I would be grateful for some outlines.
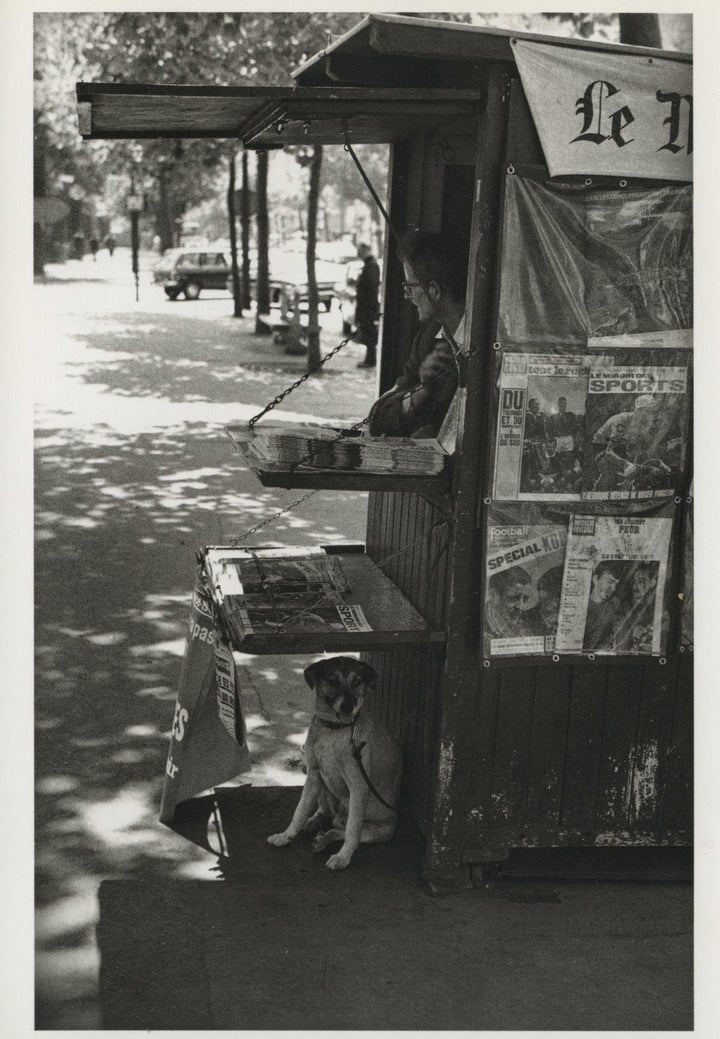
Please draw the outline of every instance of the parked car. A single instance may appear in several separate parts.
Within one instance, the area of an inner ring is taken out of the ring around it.
[[[187,300],[197,299],[203,289],[226,289],[231,269],[226,254],[213,248],[203,249],[193,247],[168,250],[153,269],[153,279],[156,284],[161,284],[167,296],[174,301],[182,292]]]
[[[294,245],[271,250],[270,257],[270,296],[272,305],[279,305],[283,292],[291,304],[297,291],[301,304],[307,305],[307,276],[306,257],[304,243],[299,246]],[[315,266],[320,304],[329,312],[336,294],[336,285],[344,276],[344,266],[336,261],[321,258],[321,243],[318,244]]]

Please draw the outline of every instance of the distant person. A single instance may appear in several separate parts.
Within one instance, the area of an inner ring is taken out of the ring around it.
[[[366,356],[357,366],[363,368],[374,368],[376,364],[376,351],[378,339],[379,299],[380,273],[378,264],[369,245],[362,242],[358,248],[358,257],[363,260],[363,267],[356,282],[356,299],[355,322],[357,330],[354,340],[366,346]]]
[[[369,432],[374,435],[436,438],[457,388],[457,369],[451,345],[445,333],[450,333],[460,348],[464,337],[467,252],[459,243],[439,234],[415,232],[405,239],[406,258],[403,262],[405,295],[415,307],[422,324],[412,343],[409,357],[395,385],[375,402],[369,414]]]
[[[75,259],[80,260],[84,257],[84,234],[79,230],[74,233],[72,237],[73,251],[73,255]]]
[[[90,250],[92,254],[93,260],[96,263],[97,254],[99,247],[99,242],[96,236],[92,236],[90,240]]]
[[[602,561],[593,571],[591,579],[591,587],[587,610],[583,646],[583,651],[614,650],[619,610],[619,604],[614,597],[620,578],[617,566],[610,562]]]
[[[112,234],[109,234],[105,240],[105,244],[108,250],[109,256],[112,257],[114,253],[116,246],[116,240]]]

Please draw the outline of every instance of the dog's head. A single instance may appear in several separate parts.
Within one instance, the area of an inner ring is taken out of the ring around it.
[[[316,661],[305,669],[304,676],[308,684],[316,693],[318,705],[322,713],[329,711],[340,721],[350,723],[358,713],[364,701],[366,690],[374,685],[377,675],[376,671],[367,663],[344,656],[337,656]]]

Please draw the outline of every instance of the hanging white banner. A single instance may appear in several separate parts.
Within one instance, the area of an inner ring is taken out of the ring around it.
[[[590,51],[522,40],[513,40],[514,54],[551,177],[566,174],[589,174],[692,181],[693,120],[692,63],[632,54]]]

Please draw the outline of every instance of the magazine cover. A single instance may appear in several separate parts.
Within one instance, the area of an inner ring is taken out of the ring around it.
[[[584,652],[602,654],[660,654],[664,648],[667,620],[664,614],[664,592],[667,577],[672,518],[624,516],[571,516],[569,529],[556,642],[557,652]]]
[[[300,610],[278,606],[246,606],[236,605],[233,600],[228,600],[226,618],[241,641],[247,636],[257,634],[295,633],[364,632],[373,630],[366,619],[362,608],[356,604],[339,603],[335,605],[311,605]]]
[[[554,651],[567,538],[567,521],[536,524],[491,524],[488,528],[485,607],[484,614],[484,639],[486,655],[540,654]]]
[[[229,596],[260,595],[284,595],[321,594],[331,601],[340,601],[349,588],[338,556],[326,554],[322,549],[259,549],[255,550],[223,548],[208,548],[205,557],[205,568],[219,603]]]
[[[505,353],[502,361],[493,497],[498,500],[580,500],[582,485],[583,441],[588,380],[591,365],[599,363],[597,357]]]
[[[648,499],[671,496],[682,488],[687,451],[689,403],[687,366],[659,367],[598,364],[591,370],[588,382],[585,453],[583,469],[583,499],[591,500]]]

